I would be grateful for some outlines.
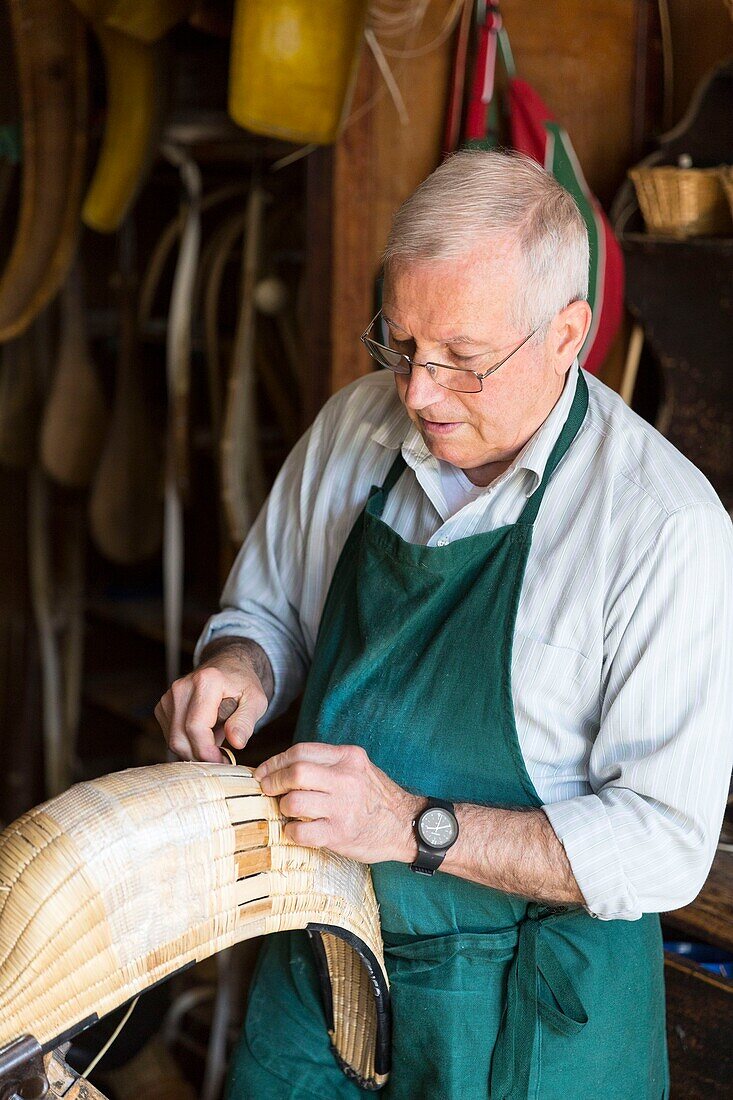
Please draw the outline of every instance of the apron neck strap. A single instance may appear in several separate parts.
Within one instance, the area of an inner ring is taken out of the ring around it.
[[[531,526],[535,521],[548,484],[557,466],[571,445],[583,422],[588,406],[588,387],[583,372],[579,369],[575,395],[567,419],[547,461],[541,482],[527,502],[519,518],[518,523]]]
[[[397,455],[381,486],[372,485],[366,507],[367,512],[381,519],[387,496],[407,466],[400,450]]]
[[[384,480],[381,487],[373,487],[372,494],[379,493],[382,498],[381,504],[383,504],[391,490],[407,466],[405,460],[400,450],[397,455]]]

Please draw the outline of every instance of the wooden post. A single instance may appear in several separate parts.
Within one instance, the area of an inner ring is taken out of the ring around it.
[[[373,313],[374,286],[391,219],[398,206],[440,162],[442,134],[454,35],[450,35],[432,51],[407,59],[387,57],[405,103],[409,122],[404,126],[391,99],[372,52],[364,45],[351,113],[339,141],[331,148],[316,151],[309,159],[305,342],[310,377],[304,419],[309,423],[330,393],[371,370],[373,365],[358,339]],[[417,42],[396,44],[399,49],[417,51],[437,38],[451,6],[451,0],[436,0],[430,6]]]

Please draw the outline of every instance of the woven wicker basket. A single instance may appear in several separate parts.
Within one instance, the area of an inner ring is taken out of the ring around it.
[[[78,785],[21,817],[0,835],[0,1048],[28,1033],[48,1050],[158,981],[241,940],[286,929],[307,929],[316,949],[317,962],[332,994],[326,1013],[334,1056],[347,1074],[369,1089],[386,1083],[389,1048],[389,996],[377,906],[368,867],[323,851],[299,847],[286,840],[277,799],[265,796],[248,768],[198,763],[169,763],[121,772]]]
[[[634,168],[627,173],[633,182],[646,227],[650,234],[683,238],[692,236],[726,234],[733,228],[720,168],[683,168],[672,166]]]

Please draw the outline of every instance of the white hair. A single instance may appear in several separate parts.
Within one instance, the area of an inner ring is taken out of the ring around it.
[[[505,150],[465,150],[448,157],[396,211],[382,260],[387,279],[392,268],[412,260],[459,258],[475,248],[483,239],[488,247],[496,236],[511,234],[518,243],[522,264],[519,293],[512,305],[508,323],[522,329],[544,328],[557,313],[574,300],[588,298],[589,245],[586,224],[571,194],[537,163],[522,154]]]

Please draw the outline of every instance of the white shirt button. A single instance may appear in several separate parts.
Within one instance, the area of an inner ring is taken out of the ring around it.
[[[450,541],[448,537],[442,536],[437,540],[436,546],[441,547],[448,545]]]

